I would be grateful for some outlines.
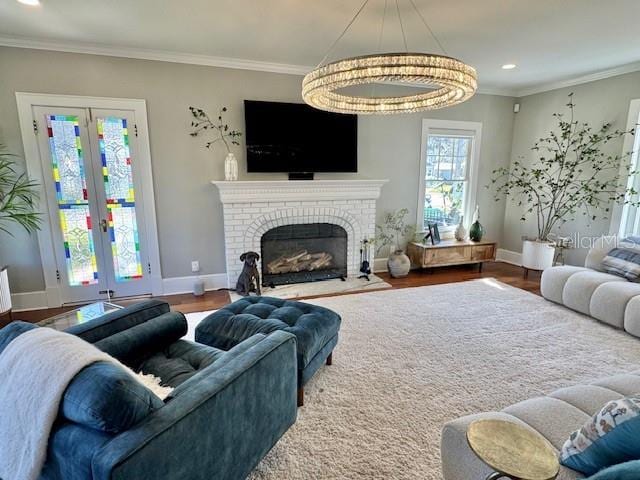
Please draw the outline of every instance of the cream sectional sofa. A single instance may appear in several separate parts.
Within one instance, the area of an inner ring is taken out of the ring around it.
[[[541,292],[544,298],[594,318],[617,328],[623,329],[632,335],[640,337],[640,284],[630,282],[621,277],[602,272],[602,261],[609,251],[616,246],[615,237],[603,237],[597,241],[588,253],[584,267],[570,266],[558,266],[547,269],[543,272],[541,280]]]
[[[444,480],[482,480],[492,471],[473,452],[468,445],[466,437],[467,429],[472,422],[479,419],[495,418],[515,422],[540,433],[559,451],[571,433],[581,427],[609,401],[640,393],[640,371],[629,374],[614,375],[589,384],[577,385],[560,389],[546,396],[529,399],[510,406],[499,412],[482,413],[459,418],[448,423],[443,428],[441,440],[441,455]],[[615,239],[606,237],[599,240],[589,252],[584,267],[564,266],[553,267],[543,272],[541,290],[544,297],[618,328],[623,328],[633,336],[640,336],[640,285],[601,271],[602,258],[615,246]],[[580,474],[562,466],[557,480],[572,480],[584,477]]]

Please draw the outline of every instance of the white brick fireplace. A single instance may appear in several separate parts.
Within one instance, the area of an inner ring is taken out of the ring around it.
[[[347,268],[349,276],[357,275],[360,267],[360,241],[375,236],[376,203],[382,187],[388,180],[315,180],[311,181],[212,181],[219,191],[224,211],[224,224],[227,278],[229,287],[233,288],[242,269],[242,263],[239,258],[242,253],[248,251],[260,252],[261,236],[270,229],[289,224],[328,223],[342,226],[347,231]]]

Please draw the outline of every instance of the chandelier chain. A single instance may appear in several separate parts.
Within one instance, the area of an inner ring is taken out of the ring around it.
[[[399,7],[398,0],[395,0],[396,8],[396,10],[399,22],[403,40],[405,50],[408,54],[408,46],[405,32],[403,23],[402,18]]]
[[[422,22],[426,28],[430,35],[435,41],[440,49],[445,55],[449,55],[438,38],[435,34],[422,14],[418,9],[414,1],[415,0],[409,0]]]
[[[354,16],[349,22],[339,36],[333,43],[321,61],[316,68],[320,67],[327,59],[341,39],[343,38],[346,33],[359,16],[369,2],[371,0],[365,0],[360,7]]]

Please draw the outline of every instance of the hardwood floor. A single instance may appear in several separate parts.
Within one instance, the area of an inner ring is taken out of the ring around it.
[[[446,267],[429,270],[414,270],[407,277],[395,279],[391,277],[386,273],[377,274],[395,288],[405,288],[459,282],[481,278],[494,278],[509,285],[526,290],[539,295],[540,273],[531,271],[528,278],[524,278],[522,268],[501,262],[486,262],[482,272],[478,272],[478,266],[466,266]],[[188,313],[218,309],[231,301],[227,291],[209,291],[200,297],[196,297],[191,294],[185,294],[166,296],[157,298],[168,302],[173,310]],[[31,322],[36,322],[63,312],[71,308],[57,308],[15,313],[13,318]],[[4,323],[9,319],[0,319],[0,326]],[[124,304],[133,302],[118,302]]]

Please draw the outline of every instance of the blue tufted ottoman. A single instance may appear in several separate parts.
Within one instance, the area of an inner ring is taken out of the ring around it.
[[[302,407],[304,399],[304,386],[323,363],[332,364],[332,352],[337,343],[341,319],[338,314],[328,309],[302,302],[279,299],[270,297],[250,296],[234,302],[211,314],[201,321],[195,330],[195,340],[199,343],[220,349],[227,350],[257,333],[267,334],[277,330],[282,330],[294,334],[297,339],[298,383],[298,405]]]

